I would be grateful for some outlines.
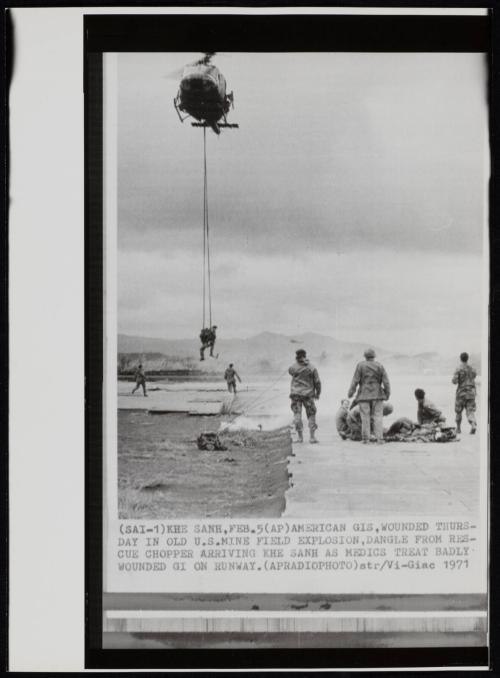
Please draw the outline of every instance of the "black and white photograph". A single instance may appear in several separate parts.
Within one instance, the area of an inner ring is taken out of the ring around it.
[[[117,54],[117,268],[118,516],[123,519],[364,516],[368,513],[462,516],[476,521],[479,517],[481,440],[485,435],[482,392],[487,293],[483,259],[486,245],[488,160],[485,56],[481,54],[357,54],[333,53],[129,54]]]
[[[213,49],[107,52],[102,59],[103,132],[105,403],[104,469],[105,489],[104,647],[109,649],[479,647],[487,644],[488,313],[488,204],[489,158],[486,54],[480,51],[229,50]]]
[[[498,236],[494,221],[498,202],[498,20],[496,7],[454,7],[446,0],[442,6],[290,6],[172,3],[74,6],[15,3],[4,15],[6,237],[4,295],[8,308],[8,348],[5,359],[9,455],[4,455],[6,579],[2,580],[8,626],[0,653],[9,671],[154,670],[168,671],[463,670],[494,668],[497,552],[496,367],[495,354]]]

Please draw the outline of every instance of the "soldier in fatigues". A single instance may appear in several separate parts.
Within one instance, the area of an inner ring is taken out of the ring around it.
[[[394,421],[387,431],[387,436],[405,435],[409,435],[416,429],[420,426],[414,422],[406,417],[401,417]]]
[[[361,435],[363,443],[368,443],[370,439],[372,423],[376,442],[383,443],[383,401],[390,398],[390,383],[385,368],[379,363],[375,361],[375,351],[371,348],[364,351],[365,361],[358,363],[348,393],[348,398],[352,397],[359,385],[358,392],[355,399],[360,408],[362,427]]]
[[[456,393],[455,406],[457,433],[461,432],[462,411],[465,409],[468,422],[471,426],[470,433],[475,434],[477,426],[475,417],[476,405],[476,388],[475,384],[476,372],[468,363],[469,355],[465,352],[460,355],[461,364],[456,369],[452,379],[452,383],[457,385]]]
[[[224,376],[225,381],[226,379],[227,387],[229,392],[237,393],[236,382],[236,377],[241,384],[241,379],[235,369],[233,364],[231,363],[225,371]]]
[[[215,344],[216,338],[216,334],[217,326],[214,325],[210,328],[203,328],[200,333],[201,348],[200,349],[200,360],[203,361],[204,359],[204,352],[208,347],[210,350],[210,356],[214,358],[213,352]]]
[[[311,443],[317,443],[318,441],[315,436],[315,431],[317,427],[315,416],[317,411],[315,401],[319,398],[321,391],[321,384],[317,370],[309,361],[306,357],[306,352],[303,348],[296,351],[296,361],[289,369],[289,373],[292,377],[290,396],[291,402],[291,408],[294,414],[294,422],[298,437],[298,442],[303,442],[302,406],[304,407],[308,421]]]
[[[349,429],[348,420],[350,403],[348,399],[341,400],[341,405],[337,412],[335,416],[335,420],[337,431],[340,437],[344,440],[349,436]]]
[[[347,437],[354,441],[358,441],[362,440],[362,416],[360,406],[357,405],[349,411],[347,419],[348,430],[349,430]],[[382,416],[388,416],[393,413],[393,408],[392,404],[387,402],[388,403],[383,404]],[[371,428],[375,431],[375,422],[372,416],[371,423]]]
[[[136,385],[132,392],[133,395],[137,389],[142,386],[144,396],[147,397],[146,386],[146,377],[143,368],[142,364],[139,364],[135,371],[135,376]]]
[[[421,425],[433,425],[431,424],[439,425],[445,422],[446,419],[440,410],[429,400],[426,397],[425,391],[422,389],[417,389],[413,392],[417,401],[417,422]]]

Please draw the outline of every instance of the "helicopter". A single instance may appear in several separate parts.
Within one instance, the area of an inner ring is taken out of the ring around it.
[[[227,115],[231,107],[234,108],[234,99],[233,92],[227,93],[226,88],[226,81],[220,70],[210,61],[216,52],[206,52],[204,57],[193,63],[187,65],[183,68],[178,92],[174,100],[174,106],[181,122],[192,116],[197,122],[191,122],[192,126],[199,127],[210,127],[218,136],[222,128],[238,128],[239,124],[231,124],[227,122]]]

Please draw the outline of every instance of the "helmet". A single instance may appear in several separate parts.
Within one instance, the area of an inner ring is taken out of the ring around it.
[[[375,352],[373,348],[367,348],[364,353],[365,358],[375,358]]]

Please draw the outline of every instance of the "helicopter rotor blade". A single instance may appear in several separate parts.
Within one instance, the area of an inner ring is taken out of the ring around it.
[[[178,80],[182,78],[185,68],[189,66],[202,65],[208,65],[211,63],[211,59],[218,54],[226,57],[229,53],[218,53],[214,51],[208,51],[204,52],[204,56],[194,61],[188,63],[179,68],[169,72],[162,77],[165,79],[173,79]]]
[[[207,55],[194,62],[194,65],[209,65],[211,61],[212,56],[211,55]]]
[[[164,75],[163,78],[168,79],[173,79],[180,80],[184,73],[185,68],[190,66],[194,66],[203,63],[203,59],[199,59],[182,65],[182,66],[171,71]]]
[[[205,56],[199,59],[195,64],[203,64],[207,65],[211,63],[212,58],[216,56],[225,58],[224,60],[233,56],[233,53],[229,52],[217,52],[204,52]]]
[[[174,70],[168,73],[163,75],[163,79],[180,80],[182,77],[184,70],[185,66],[182,67]]]
[[[205,56],[197,63],[209,64],[213,56],[214,56],[218,53],[214,51],[208,51],[203,53]]]

